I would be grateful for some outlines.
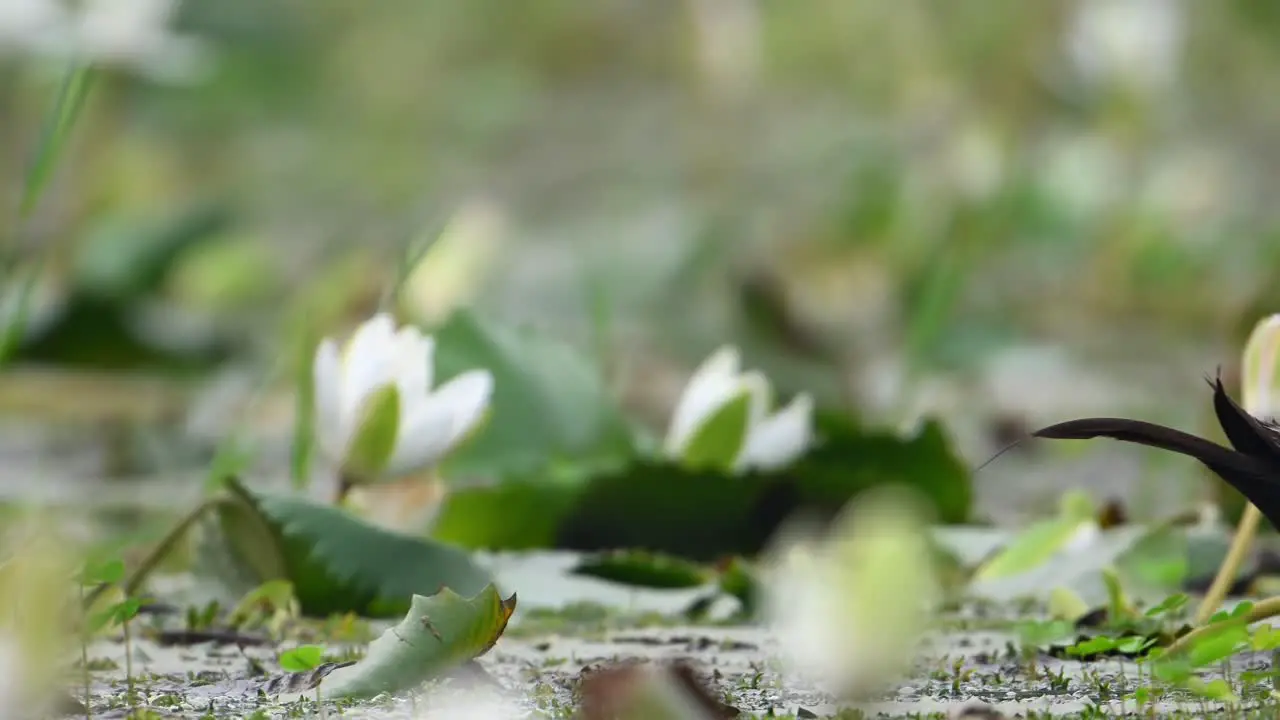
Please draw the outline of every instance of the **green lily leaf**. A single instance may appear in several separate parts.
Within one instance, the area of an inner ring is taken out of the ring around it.
[[[757,474],[736,476],[713,470],[694,471],[674,462],[643,460],[620,472],[595,477],[583,488],[557,530],[556,545],[560,548],[589,551],[632,548],[678,556],[695,561],[713,561],[727,554],[757,554],[786,516],[798,505],[795,485]]]
[[[941,422],[931,419],[924,422],[913,432],[905,434],[891,429],[865,427],[846,414],[830,410],[820,410],[815,413],[815,428],[822,441],[784,474],[796,478],[808,503],[826,508],[839,508],[853,496],[868,489],[885,485],[904,485],[912,488],[929,501],[938,521],[949,524],[962,523],[968,520],[972,502],[972,486],[968,466],[954,450]]]
[[[937,425],[931,422],[912,438],[891,432],[864,430],[849,421],[829,416],[820,425],[823,443],[788,468],[769,473],[751,472],[735,475],[713,468],[693,469],[682,462],[639,458],[624,466],[554,479],[525,476],[517,481],[486,487],[461,488],[452,492],[441,509],[433,535],[474,549],[522,549],[550,547],[589,551],[636,548],[697,561],[715,561],[730,555],[754,556],[789,515],[798,510],[810,510],[820,517],[833,515],[854,496],[870,488],[888,484],[910,485],[931,501],[938,516],[946,522],[962,521],[968,515],[970,498],[969,475]]]
[[[584,558],[571,570],[573,574],[606,580],[632,586],[659,589],[683,589],[703,586],[714,580],[717,573],[700,564],[670,556],[638,550],[617,550]]]
[[[413,595],[449,588],[462,593],[476,593],[492,580],[464,551],[434,541],[393,532],[368,524],[345,511],[295,496],[259,493],[233,480],[227,483],[227,494],[216,506],[200,549],[207,570],[220,576],[236,593],[243,594],[267,581],[282,579],[292,582],[302,613],[312,616],[354,612],[373,617],[394,617],[408,610]]]
[[[605,387],[599,370],[566,343],[500,326],[464,309],[453,314],[444,325],[436,330],[436,373],[440,382],[479,366],[493,373],[495,384],[491,407],[491,421],[447,460],[444,476],[468,475],[493,477],[540,471],[553,459],[572,456],[580,463],[620,459],[631,455],[631,434],[627,423]]]
[[[746,440],[752,399],[750,393],[744,390],[723,405],[700,425],[687,444],[682,455],[683,464],[692,469],[718,468],[730,471]]]
[[[981,566],[974,575],[975,580],[988,580],[1019,575],[1042,565],[1058,553],[1087,523],[1092,522],[1092,505],[1087,503],[1087,496],[1082,496],[1078,493],[1068,493],[1062,500],[1062,512],[1058,518],[1033,524],[1016,537],[1001,551]]]
[[[404,619],[373,642],[362,660],[352,665],[335,669],[321,683],[321,695],[327,698],[369,698],[384,693],[396,693],[414,688],[488,652],[502,635],[516,606],[517,599],[515,594],[504,600],[493,585],[488,585],[473,597],[465,598],[447,588],[430,597],[415,595]]]

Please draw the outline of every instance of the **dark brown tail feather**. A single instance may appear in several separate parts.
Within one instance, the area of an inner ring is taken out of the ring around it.
[[[1280,518],[1280,463],[1268,462],[1268,456],[1259,457],[1247,455],[1202,438],[1158,424],[1122,418],[1088,418],[1059,423],[1034,432],[1033,436],[1054,439],[1086,439],[1105,437],[1167,450],[1195,458],[1253,502],[1273,524]]]
[[[1280,464],[1280,436],[1246,411],[1227,394],[1220,379],[1212,383],[1214,390],[1214,409],[1218,420],[1232,446],[1245,454],[1269,459]]]

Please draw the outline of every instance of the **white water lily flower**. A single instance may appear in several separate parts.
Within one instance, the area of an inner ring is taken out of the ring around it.
[[[1263,419],[1274,419],[1280,416],[1280,314],[1273,314],[1259,321],[1251,333],[1243,354],[1242,382],[1243,388],[1243,406],[1250,414]]]
[[[736,348],[727,345],[712,354],[695,372],[689,381],[674,411],[665,444],[667,455],[688,460],[692,444],[702,431],[733,402],[746,398],[746,422],[738,437],[730,439],[728,457],[715,458],[737,472],[752,469],[771,470],[786,466],[805,452],[813,442],[812,423],[813,399],[806,393],[799,394],[784,408],[770,415],[771,391],[767,378],[759,371],[741,372],[741,356]]]
[[[767,555],[765,609],[768,626],[778,639],[780,656],[786,670],[835,694],[852,698],[874,694],[908,668],[940,596],[924,506],[914,494],[891,487],[861,493],[834,521],[825,540],[783,535]]]
[[[412,326],[397,327],[390,314],[380,313],[359,327],[343,349],[330,337],[321,342],[315,354],[314,369],[317,444],[324,456],[340,467],[345,480],[355,483],[402,476],[436,463],[477,426],[490,402],[494,381],[490,371],[479,369],[468,371],[433,389],[435,339]]]

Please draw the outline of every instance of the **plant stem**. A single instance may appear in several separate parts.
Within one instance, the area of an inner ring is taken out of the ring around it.
[[[1184,652],[1194,645],[1197,640],[1217,630],[1217,623],[1200,626],[1183,636],[1167,648],[1161,657],[1169,657]],[[1259,602],[1253,606],[1242,622],[1246,625],[1254,623],[1280,615],[1280,597],[1273,597]]]
[[[348,495],[355,485],[355,484],[345,473],[339,476],[339,481],[334,500],[334,506],[342,506]]]
[[[126,673],[128,693],[128,701],[131,708],[136,706],[136,701],[134,679],[132,672],[132,652],[130,626],[130,622],[127,618],[123,624],[124,643],[125,647]]]
[[[195,522],[201,518],[205,512],[222,500],[222,496],[214,496],[204,500],[186,515],[181,518],[157,544],[128,578],[122,587],[126,597],[133,596],[147,577],[172,550]],[[93,589],[84,600],[85,607],[91,606],[110,585],[105,583]]]
[[[80,633],[81,654],[84,685],[84,696],[85,716],[86,720],[91,720],[91,686],[90,671],[88,667],[88,661],[87,646],[88,642],[87,629],[87,614],[84,610],[88,607],[83,583],[77,583],[80,591],[82,614]]]
[[[1227,554],[1222,563],[1195,616],[1195,623],[1200,626],[1208,620],[1222,603],[1230,587],[1234,582],[1245,557],[1249,550],[1262,516],[1258,508],[1250,502],[1245,508]]]

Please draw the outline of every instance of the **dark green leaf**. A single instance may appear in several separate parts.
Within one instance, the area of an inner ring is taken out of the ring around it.
[[[229,497],[216,508],[221,528],[218,539],[230,552],[232,568],[223,564],[213,570],[228,576],[232,584],[256,586],[269,580],[286,579],[292,583],[302,612],[311,616],[354,612],[376,617],[395,616],[406,612],[413,594],[434,593],[444,586],[465,593],[475,593],[491,581],[487,573],[475,564],[464,551],[431,540],[409,536],[372,526],[344,511],[296,496],[259,493],[232,481],[228,483]]]
[[[632,586],[660,589],[679,589],[699,587],[708,583],[713,579],[714,573],[704,566],[679,558],[637,550],[618,550],[583,558],[571,572],[577,575],[588,576]]]

